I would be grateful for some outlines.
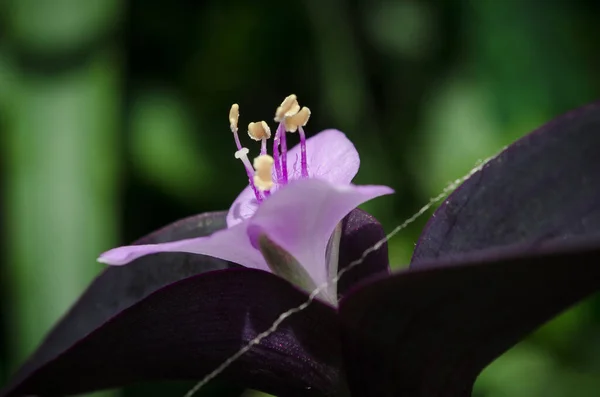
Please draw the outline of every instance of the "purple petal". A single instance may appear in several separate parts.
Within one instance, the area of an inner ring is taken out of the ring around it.
[[[143,381],[176,380],[198,380],[210,372],[260,333],[268,328],[281,313],[304,302],[307,296],[273,274],[251,269],[239,269],[205,273],[168,285],[115,315],[88,334],[72,341],[54,355],[42,359],[35,356],[2,392],[3,397],[27,395],[59,395],[74,394],[121,386]],[[278,395],[307,397],[312,396],[333,395],[340,386],[341,359],[336,314],[330,307],[315,301],[308,309],[291,317],[274,333],[238,360],[219,377],[234,384]],[[111,291],[110,285],[104,285],[106,291]]]
[[[307,160],[310,177],[323,179],[336,184],[349,184],[358,171],[360,163],[359,155],[351,141],[341,131],[330,129],[321,132],[306,140],[307,148]],[[256,212],[258,205],[252,189],[248,186],[241,192],[232,205],[227,216],[227,222],[230,227],[249,218]],[[300,179],[300,146],[296,145],[288,151],[288,169],[289,179]],[[272,175],[275,181],[275,170]]]
[[[533,247],[556,240],[568,240],[582,236],[600,233],[600,118],[600,103],[595,103],[562,116],[547,124],[513,144],[457,189],[435,213],[431,218],[419,240],[413,256],[412,267],[419,266],[419,261],[497,246],[528,243]]]
[[[353,179],[359,170],[360,162],[359,154],[352,143],[343,132],[333,129],[327,129],[306,140],[309,177],[322,179],[330,182],[334,184],[350,184]],[[297,145],[288,151],[288,163],[290,168],[288,172],[290,179],[300,179],[301,175],[300,160],[300,145]]]
[[[328,241],[336,225],[349,213],[360,204],[379,196],[394,193],[391,188],[384,186],[371,186],[337,185],[318,179],[306,179],[294,181],[274,194],[260,206],[254,217],[249,222],[248,231],[251,239],[255,241],[260,233],[265,233],[275,242],[285,249],[303,265],[317,285],[328,280],[325,254]]]
[[[247,186],[237,197],[227,213],[227,223],[229,227],[232,227],[239,224],[252,217],[258,208],[259,205],[255,197],[255,195],[251,187]]]
[[[262,204],[253,218],[243,223],[217,232],[210,236],[194,238],[158,244],[122,246],[103,253],[98,260],[111,265],[123,265],[143,256],[163,252],[182,252],[206,255],[262,270],[271,271],[253,240],[257,239],[259,233],[265,233],[276,243],[288,252],[305,267],[314,282],[318,284],[325,282],[328,278],[326,264],[326,247],[334,228],[345,216],[362,203],[376,197],[394,192],[387,186],[377,186],[335,185],[319,179],[306,179],[292,182],[284,188],[276,192]]]
[[[99,262],[114,265],[124,265],[140,257],[161,252],[182,252],[194,254],[201,254],[229,261],[253,268],[269,271],[267,264],[259,251],[250,244],[247,232],[248,223],[243,223],[227,229],[218,231],[209,236],[181,240],[167,243],[124,246],[107,251],[98,258]]]
[[[429,397],[434,396],[470,396],[473,383],[481,370],[495,358],[530,332],[571,305],[600,289],[600,240],[585,243],[567,244],[530,253],[530,247],[497,248],[491,251],[479,251],[454,259],[444,258],[419,262],[419,269],[401,273],[380,279],[354,291],[339,303],[345,362],[348,378],[353,395],[374,397],[395,396]]]

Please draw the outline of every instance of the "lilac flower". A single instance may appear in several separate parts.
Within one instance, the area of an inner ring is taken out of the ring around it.
[[[254,162],[255,171],[248,159],[248,149],[241,146],[237,131],[239,108],[237,104],[233,105],[230,114],[230,121],[237,148],[236,157],[242,160],[249,178],[249,186],[245,188],[231,206],[227,215],[227,229],[215,233],[207,237],[201,237],[160,244],[135,245],[116,248],[101,255],[99,261],[113,265],[124,265],[141,256],[161,252],[182,252],[207,255],[240,264],[252,268],[270,271],[283,276],[292,273],[288,278],[309,292],[333,277],[337,271],[337,263],[328,265],[326,255],[327,246],[336,226],[351,211],[359,205],[373,198],[394,192],[390,188],[383,186],[355,186],[350,183],[359,169],[359,156],[353,145],[339,130],[326,130],[307,140],[303,128],[311,114],[307,107],[300,109],[295,95],[289,95],[277,110],[275,119],[279,124],[274,138],[273,157],[266,155],[266,141],[271,135],[268,125],[264,121],[250,124],[248,128],[249,134],[253,139],[261,140],[261,154]],[[261,247],[261,238],[266,238],[269,247],[279,247],[295,259],[280,266],[281,255],[269,264],[262,253],[267,247]],[[287,151],[286,136],[287,131],[300,133],[300,144]],[[337,300],[335,291],[331,291],[326,298],[335,304]]]
[[[337,308],[328,296],[286,319],[279,328],[232,364],[217,378],[243,388],[254,388],[285,397],[354,396],[468,397],[478,373],[488,364],[545,321],[600,289],[600,102],[564,115],[517,141],[465,181],[432,216],[417,243],[409,269],[389,275],[386,246],[368,255],[362,264],[341,277],[337,293],[342,297]],[[253,259],[252,264],[239,257],[240,265],[200,254],[164,252],[139,257],[125,266],[109,266],[92,284],[2,392],[2,396],[75,394],[143,381],[166,380],[199,380],[272,324],[280,314],[305,302],[308,295],[292,277],[285,279],[273,273],[281,272],[281,263],[303,269],[285,253],[293,253],[316,283],[319,275],[312,266],[319,261],[329,275],[334,261],[343,270],[384,235],[376,219],[356,208],[345,215],[328,216],[326,202],[315,217],[303,194],[324,195],[346,205],[346,197],[362,196],[362,189],[348,184],[355,171],[332,182],[315,167],[313,143],[334,132],[328,132],[306,141],[306,151],[273,152],[274,173],[270,173],[268,157],[256,162],[256,170],[247,169],[251,188],[242,193],[228,213],[206,213],[177,222],[138,241],[139,252],[132,246],[112,252],[120,262],[170,246],[189,241],[206,243],[229,233],[246,251]],[[292,101],[291,116],[283,114],[283,126],[299,126],[304,116]],[[307,230],[323,233],[319,238],[307,236],[317,248],[312,254],[297,240]],[[260,122],[250,127],[265,153],[266,128]],[[262,210],[290,221],[299,231],[262,215]],[[331,228],[339,243],[322,247]],[[307,227],[301,218],[308,215],[319,226]],[[283,133],[274,139],[285,147]],[[259,263],[257,251],[269,259]],[[297,206],[306,210],[293,215]],[[327,218],[328,228],[318,223]]]

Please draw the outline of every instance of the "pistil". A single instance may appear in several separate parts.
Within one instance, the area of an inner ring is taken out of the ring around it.
[[[235,158],[240,159],[242,162],[246,171],[249,181],[249,183],[253,191],[258,202],[262,202],[263,198],[255,184],[254,179],[254,170],[248,158],[249,149],[245,148],[241,148],[241,149],[235,152]]]
[[[262,202],[263,198],[254,183],[254,170],[248,158],[249,149],[242,147],[239,137],[238,132],[239,110],[239,104],[233,104],[230,109],[229,116],[230,128],[233,134],[237,150],[234,155],[234,157],[242,161],[248,177],[250,185],[258,202]],[[269,134],[270,136],[270,129]]]

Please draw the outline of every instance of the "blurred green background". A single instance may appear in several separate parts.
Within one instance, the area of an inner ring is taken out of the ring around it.
[[[5,0],[0,3],[0,111],[1,239],[0,384],[20,364],[102,267],[94,261],[101,251],[129,241],[176,219],[200,212],[225,209],[248,180],[233,153],[235,149],[226,117],[232,102],[241,104],[241,126],[260,119],[270,121],[276,107],[287,94],[294,93],[314,112],[306,131],[311,135],[330,126],[344,130],[357,147],[363,160],[357,183],[389,184],[398,194],[376,200],[364,207],[379,218],[388,232],[482,159],[556,115],[600,97],[600,2],[593,0],[309,0],[290,2],[229,0]],[[580,397],[600,395],[600,299],[582,303],[550,323],[496,361],[476,382],[477,397]],[[398,268],[406,265],[426,215],[390,242],[391,263]],[[182,395],[188,385],[165,384],[158,387],[134,386],[119,392],[126,396]],[[227,396],[221,385],[214,384],[198,395]]]

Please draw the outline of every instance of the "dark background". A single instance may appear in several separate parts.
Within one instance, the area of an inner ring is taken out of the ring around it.
[[[600,2],[593,0],[305,0],[290,2],[231,0],[3,0],[0,4],[0,169],[2,189],[0,379],[6,379],[101,268],[94,260],[101,251],[134,239],[177,218],[201,212],[226,209],[247,181],[242,166],[233,156],[235,148],[226,118],[231,103],[240,103],[242,132],[249,121],[265,120],[271,124],[275,108],[287,94],[295,93],[313,114],[307,129],[309,136],[329,127],[343,130],[355,144],[363,161],[356,183],[390,184],[398,194],[365,205],[390,231],[476,163],[547,120],[600,97]],[[487,397],[598,396],[600,388],[600,303],[588,300],[545,326],[489,367],[476,384],[477,395]],[[407,265],[414,244],[427,215],[390,241],[391,263],[397,268]],[[125,395],[182,395],[187,386],[167,384],[160,388],[129,388]],[[215,384],[202,395],[223,395]],[[243,132],[243,144],[252,145]]]

